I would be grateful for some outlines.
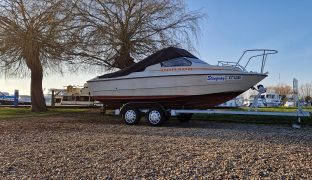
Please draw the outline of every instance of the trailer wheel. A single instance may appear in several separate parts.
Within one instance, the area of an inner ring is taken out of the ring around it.
[[[166,118],[165,113],[162,109],[158,108],[154,108],[150,109],[150,110],[147,115],[147,119],[150,125],[155,126],[159,126],[164,122]]]
[[[129,125],[133,125],[138,124],[141,117],[141,114],[139,110],[135,108],[131,107],[127,107],[124,111],[123,110],[122,117],[125,123]]]
[[[194,114],[180,114],[182,115],[178,115],[177,118],[180,122],[185,123],[185,122],[189,122],[193,115]]]

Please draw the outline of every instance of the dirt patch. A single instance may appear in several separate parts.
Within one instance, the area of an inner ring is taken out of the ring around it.
[[[276,179],[293,178],[312,179],[312,127],[307,126],[299,130],[295,130],[283,125],[257,125],[193,121],[188,124],[181,124],[176,121],[169,121],[162,127],[150,127],[145,121],[136,126],[126,126],[118,117],[102,116],[96,111],[91,112],[68,114],[64,116],[57,115],[48,117],[24,118],[4,120],[0,121],[0,179],[25,178],[29,177],[34,179],[51,178],[61,179],[66,178],[89,179],[93,178],[122,179],[147,178],[156,179],[179,178],[184,179],[195,178],[216,178],[245,179],[266,177]]]

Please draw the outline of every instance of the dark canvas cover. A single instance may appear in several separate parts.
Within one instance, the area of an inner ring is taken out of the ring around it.
[[[194,55],[184,49],[172,47],[168,47],[158,51],[157,52],[138,62],[124,69],[111,73],[105,74],[101,76],[98,77],[101,78],[112,78],[116,77],[125,76],[133,72],[137,72],[144,71],[146,67],[169,60],[175,58],[181,57],[185,57],[196,58]]]

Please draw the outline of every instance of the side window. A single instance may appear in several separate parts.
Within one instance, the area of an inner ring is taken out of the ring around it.
[[[85,96],[79,96],[77,99],[77,101],[89,101],[89,97]]]
[[[161,65],[161,67],[169,67],[184,66],[190,66],[193,64],[190,61],[182,58],[177,58],[179,59],[174,59],[162,62]]]
[[[63,101],[74,101],[74,98],[76,97],[72,96],[63,96]]]

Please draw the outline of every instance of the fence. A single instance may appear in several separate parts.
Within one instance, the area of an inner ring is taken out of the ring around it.
[[[18,107],[19,92],[20,91],[16,90],[15,89],[14,94],[13,96],[7,95],[3,94],[5,93],[0,92],[0,105],[5,104],[9,105],[13,105],[14,107]]]

